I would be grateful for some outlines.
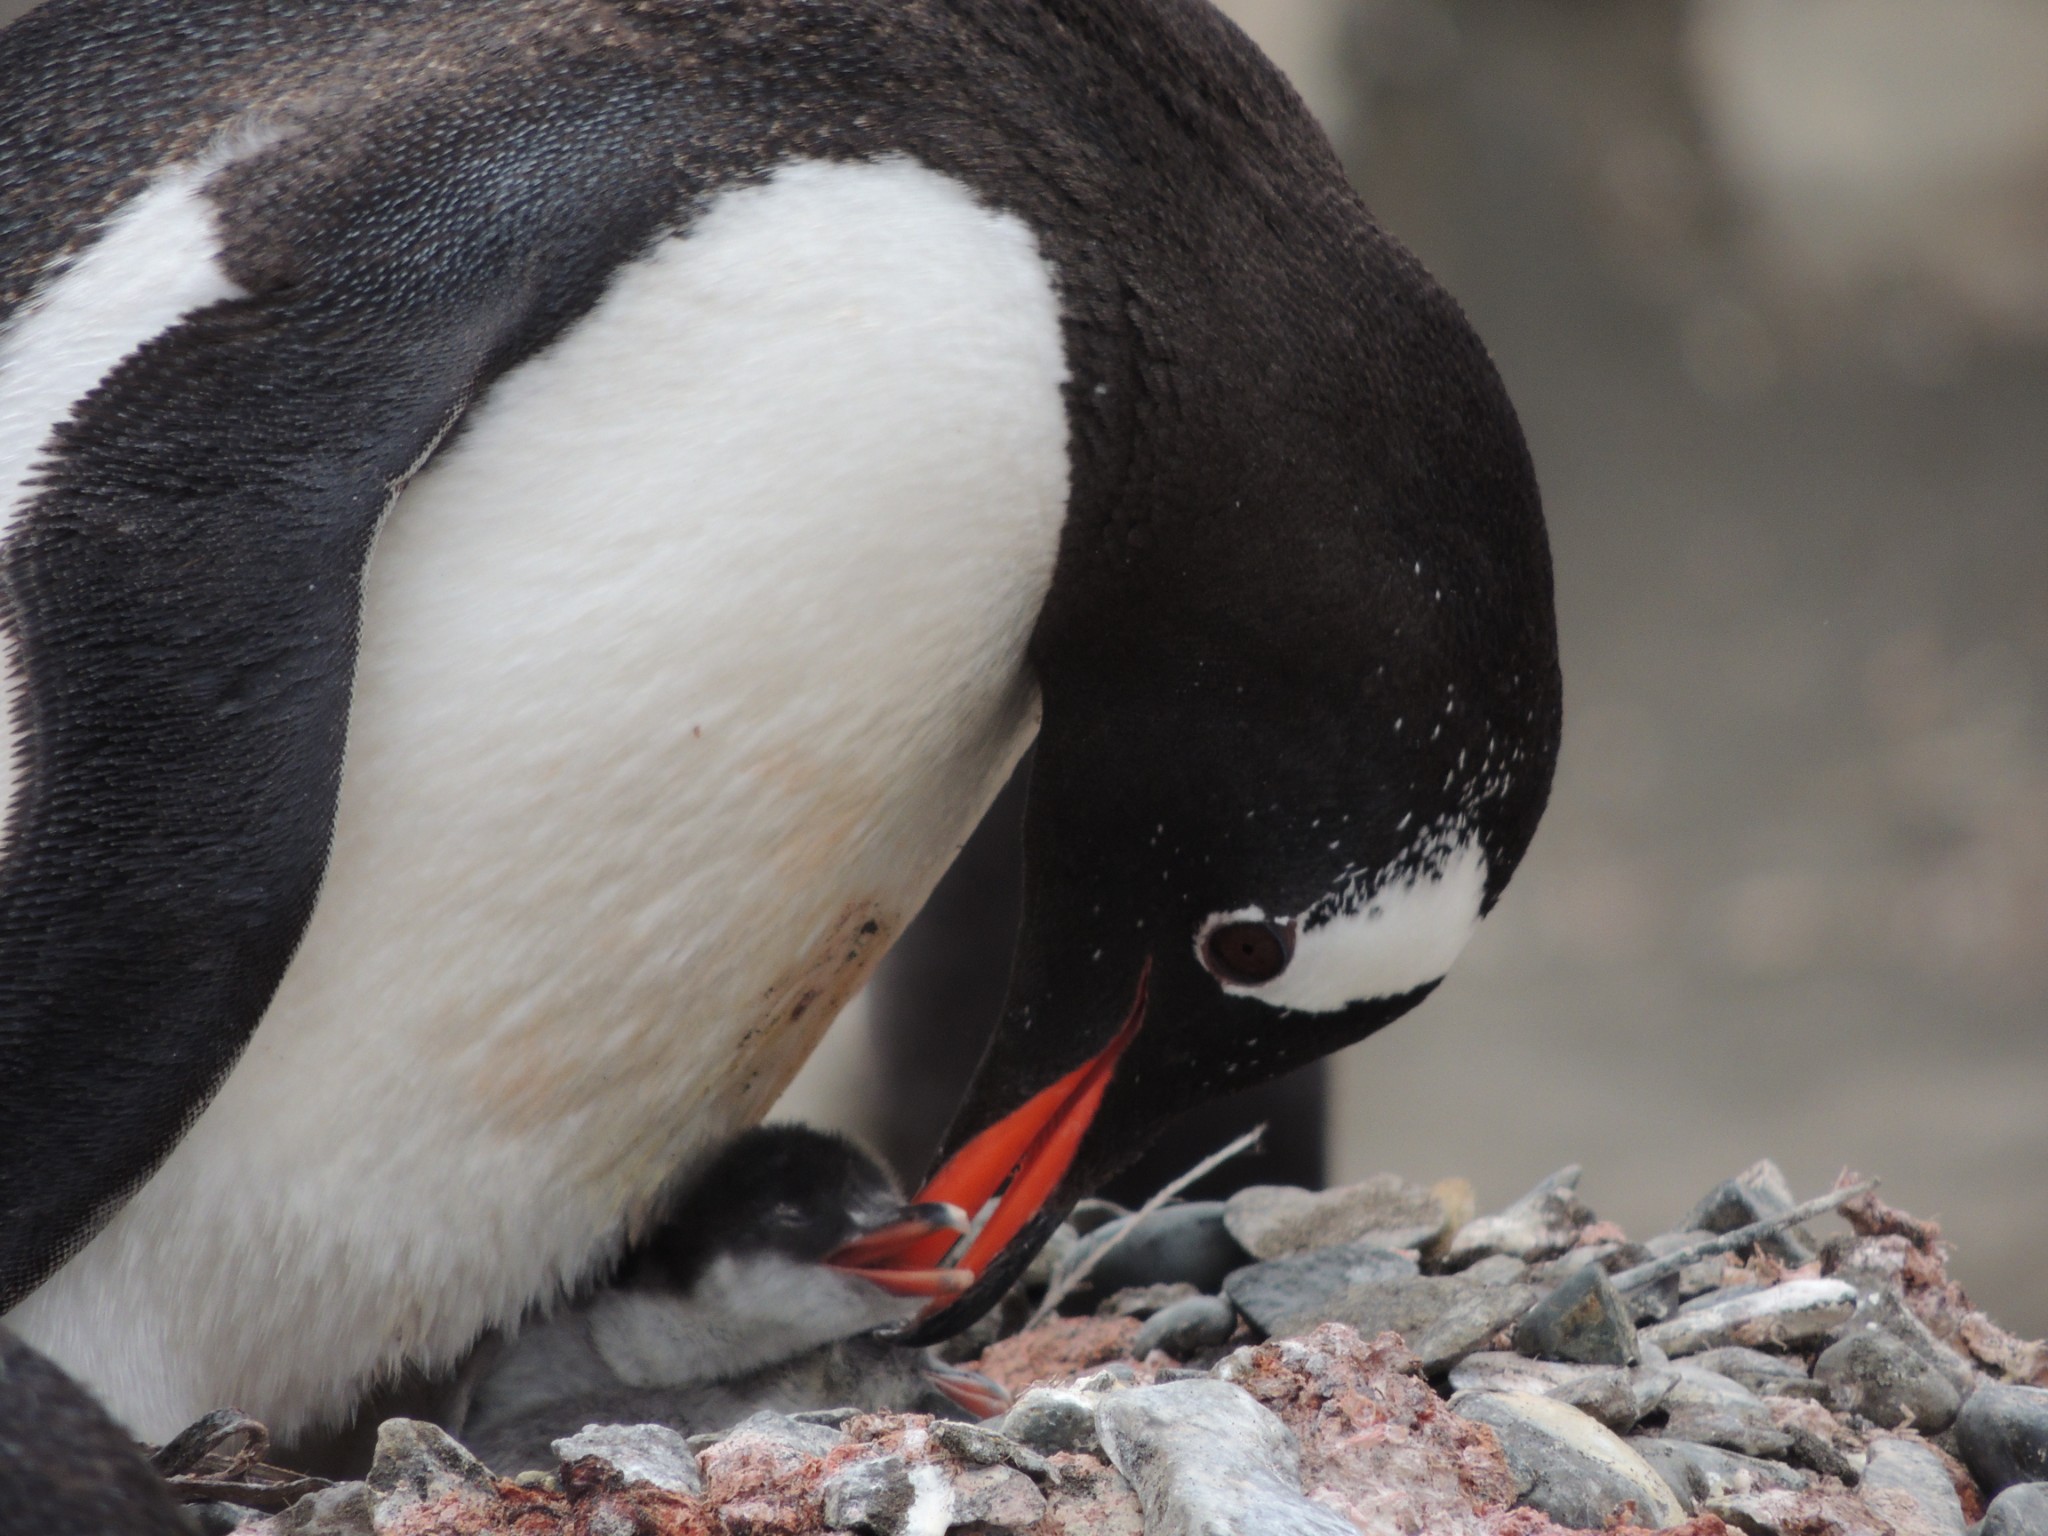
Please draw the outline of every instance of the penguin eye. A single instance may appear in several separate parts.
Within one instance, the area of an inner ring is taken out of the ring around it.
[[[1229,984],[1243,986],[1257,985],[1272,980],[1286,968],[1295,950],[1295,934],[1291,924],[1262,919],[1233,921],[1213,927],[1203,938],[1200,950],[1202,961],[1211,972]]]

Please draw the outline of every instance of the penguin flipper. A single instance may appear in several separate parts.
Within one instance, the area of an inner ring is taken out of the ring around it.
[[[44,268],[41,292],[0,336],[20,349],[72,298],[118,299],[135,285],[92,293],[95,253],[165,209],[213,235],[144,260],[216,263],[225,293],[135,340],[83,394],[56,400],[45,439],[24,471],[0,559],[0,663],[12,674],[8,798],[0,841],[0,1313],[21,1299],[86,1242],[168,1154],[220,1086],[266,1009],[314,908],[325,866],[340,782],[364,570],[383,513],[490,382],[547,343],[595,302],[612,267],[641,244],[670,205],[666,187],[603,179],[594,126],[582,175],[518,163],[523,144],[427,136],[453,164],[321,164],[318,128],[216,164],[172,169],[93,229],[79,216],[78,253]],[[29,151],[0,149],[0,174],[56,175]],[[0,462],[0,512],[7,508],[10,463]],[[397,239],[390,209],[411,221]]]

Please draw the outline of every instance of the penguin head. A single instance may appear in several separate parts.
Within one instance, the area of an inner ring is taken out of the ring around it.
[[[1081,466],[1059,571],[1032,644],[1044,711],[1026,812],[1025,912],[1009,1001],[925,1193],[972,1208],[1004,1189],[1002,1206],[959,1262],[980,1276],[973,1290],[913,1328],[910,1337],[941,1338],[998,1297],[1070,1204],[1126,1164],[1184,1107],[1289,1071],[1386,1026],[1434,990],[1519,865],[1546,802],[1562,723],[1551,570],[1536,480],[1515,415],[1489,358],[1451,299],[1354,204],[1299,223],[1287,238],[1229,268],[1233,280],[1198,296],[1178,330],[1172,399],[1138,434],[1144,465]]]
[[[938,1234],[954,1237],[965,1224],[958,1210],[931,1204],[907,1204],[891,1176],[871,1155],[844,1137],[793,1123],[757,1127],[736,1137],[689,1179],[657,1226],[623,1259],[616,1281],[624,1289],[684,1293],[693,1289],[718,1260],[779,1261],[793,1269],[815,1268],[878,1286],[894,1296],[933,1295],[962,1285],[952,1276],[927,1277],[894,1267],[870,1279],[861,1266],[887,1260],[908,1243]]]

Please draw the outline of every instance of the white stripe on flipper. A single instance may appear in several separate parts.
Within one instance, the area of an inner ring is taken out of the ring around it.
[[[0,542],[12,537],[37,488],[33,482],[56,431],[124,360],[198,309],[244,295],[219,263],[220,243],[213,206],[203,195],[203,186],[234,154],[228,152],[169,170],[109,218],[95,243],[50,274],[0,331]],[[0,734],[0,838],[11,829],[11,811],[19,748],[11,722]],[[22,680],[12,641],[2,641],[6,699],[10,705]]]

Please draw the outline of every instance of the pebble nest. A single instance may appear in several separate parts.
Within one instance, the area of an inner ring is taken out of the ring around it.
[[[687,1438],[664,1426],[595,1426],[557,1445],[560,1471],[501,1480],[432,1424],[386,1421],[367,1480],[320,1486],[250,1463],[246,1434],[212,1465],[186,1447],[174,1481],[210,1530],[258,1536],[823,1536],[1002,1536],[1538,1536],[1562,1530],[1811,1536],[2038,1536],[2048,1533],[2048,1346],[2015,1338],[1973,1307],[1949,1275],[1938,1228],[1888,1207],[1846,1174],[1832,1195],[1800,1207],[1768,1161],[1709,1191],[1674,1231],[1636,1242],[1582,1204],[1575,1167],[1551,1176],[1506,1210],[1477,1216],[1462,1180],[1425,1188],[1388,1176],[1324,1193],[1268,1186],[1134,1214],[1086,1201],[1001,1308],[948,1350],[1015,1394],[1009,1413],[980,1425],[848,1408],[755,1416],[721,1433]],[[1847,1229],[1821,1242],[1807,1228],[1825,1206]]]

